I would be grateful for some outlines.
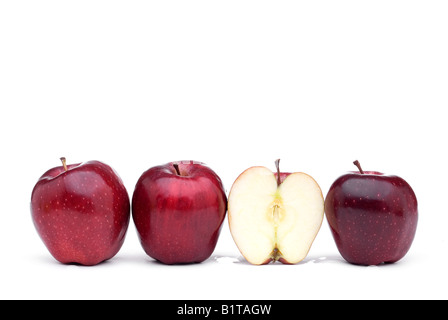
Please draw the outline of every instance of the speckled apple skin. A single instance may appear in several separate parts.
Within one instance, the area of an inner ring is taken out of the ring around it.
[[[91,161],[80,164],[69,165],[66,172],[62,166],[48,170],[37,182],[32,192],[31,203],[31,212],[33,221],[39,235],[54,258],[62,263],[74,263],[84,265],[95,265],[116,255],[124,241],[130,218],[130,202],[128,194],[120,178],[110,166],[98,161]]]
[[[398,176],[385,175],[378,172],[366,172],[362,174],[353,172],[341,176],[331,186],[325,201],[325,213],[338,249],[344,259],[353,264],[366,265],[377,265],[383,263],[393,263],[403,258],[411,247],[416,231],[418,219],[417,199],[414,192],[408,183]]]
[[[178,165],[182,176],[177,175],[172,163],[153,167],[143,173],[136,184],[132,200],[132,215],[142,247],[149,256],[165,264],[176,264],[199,263],[209,258],[213,252],[217,243],[227,208],[227,198],[220,178],[215,172],[202,163],[190,161],[178,161]]]

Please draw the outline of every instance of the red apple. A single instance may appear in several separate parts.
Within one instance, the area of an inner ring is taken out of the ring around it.
[[[358,166],[359,172],[352,172],[342,175],[332,184],[325,200],[325,213],[338,249],[344,259],[353,264],[368,265],[377,265],[383,263],[393,263],[404,257],[410,248],[416,232],[418,218],[417,199],[410,185],[403,179],[397,176],[389,175],[374,171],[363,171],[358,161],[353,162]]]
[[[215,248],[226,212],[226,195],[220,178],[215,172],[202,163],[191,161],[178,161],[151,168],[143,173],[136,185],[132,201],[132,214],[142,246],[147,254],[151,257],[166,264],[176,264],[201,262],[209,258]]]
[[[124,241],[130,217],[130,200],[122,181],[111,167],[98,161],[91,161],[78,164],[66,165],[65,158],[61,158],[63,165],[49,170],[38,180],[32,192],[31,201],[31,211],[33,221],[38,233],[46,246],[55,259],[63,263],[75,263],[85,265],[95,265],[116,255]]]

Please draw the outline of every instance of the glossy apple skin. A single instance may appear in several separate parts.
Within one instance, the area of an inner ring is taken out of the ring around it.
[[[416,232],[418,217],[418,208],[416,196],[409,184],[398,176],[387,175],[377,172],[366,172],[362,174],[355,172],[351,172],[340,177],[332,184],[325,200],[325,213],[338,249],[344,259],[353,264],[366,265],[377,265],[383,263],[393,263],[404,257],[410,248]]]
[[[227,208],[227,200],[221,180],[217,174],[208,167],[201,163],[190,161],[178,161],[181,176],[177,175],[173,163],[169,163],[151,168],[142,174],[135,187],[132,202],[132,215],[143,248],[149,256],[165,264],[181,264],[202,262],[211,256],[217,243]]]
[[[48,170],[37,182],[32,192],[31,201],[31,209],[32,219],[39,235],[54,258],[62,263],[72,263],[91,266],[113,257],[120,249],[124,241],[130,218],[130,202],[128,194],[120,178],[110,166],[98,161],[91,161],[80,164],[68,165],[66,172],[62,166]]]

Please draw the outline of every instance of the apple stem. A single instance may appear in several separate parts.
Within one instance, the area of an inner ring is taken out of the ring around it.
[[[281,184],[280,173],[279,165],[280,159],[276,159],[278,160],[275,160],[275,164],[277,171],[277,185],[279,186]]]
[[[357,166],[361,174],[364,174],[364,171],[362,169],[360,164],[358,160],[356,160],[352,163]]]
[[[68,169],[66,163],[66,159],[65,157],[61,157],[60,159],[61,161],[65,171],[69,170]]]
[[[181,175],[180,172],[179,167],[177,163],[173,163],[173,167],[175,168],[177,175],[181,176],[179,175]]]

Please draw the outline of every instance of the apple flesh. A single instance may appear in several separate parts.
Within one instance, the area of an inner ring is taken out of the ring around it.
[[[361,265],[377,265],[383,263],[393,263],[403,258],[411,247],[416,231],[418,218],[417,199],[413,190],[405,180],[397,176],[389,175],[374,171],[363,171],[358,161],[353,162],[358,166],[359,172],[350,172],[341,176],[332,184],[325,200],[325,213],[337,247],[343,258],[351,263]]]
[[[78,164],[66,165],[65,158],[61,158],[63,165],[49,170],[41,176],[33,189],[31,199],[31,212],[33,221],[37,231],[46,246],[55,259],[63,263],[74,263],[84,265],[95,265],[116,255],[124,241],[130,218],[130,202],[128,194],[120,178],[110,166],[98,161],[91,161]]]
[[[268,263],[272,261],[279,261],[286,264],[296,264],[306,257],[321,226],[324,214],[324,200],[320,187],[312,177],[304,173],[280,173],[277,159],[276,164],[278,172],[274,173],[266,167],[252,167],[244,171],[235,181],[230,191],[228,204],[229,226],[233,238],[242,255],[252,264],[258,265]]]
[[[136,184],[132,201],[132,215],[143,248],[149,256],[165,264],[174,264],[197,263],[206,260],[213,252],[217,243],[223,221],[225,217],[227,206],[227,200],[221,180],[217,174],[207,166],[202,163],[193,161],[178,161],[151,168],[143,173]]]

